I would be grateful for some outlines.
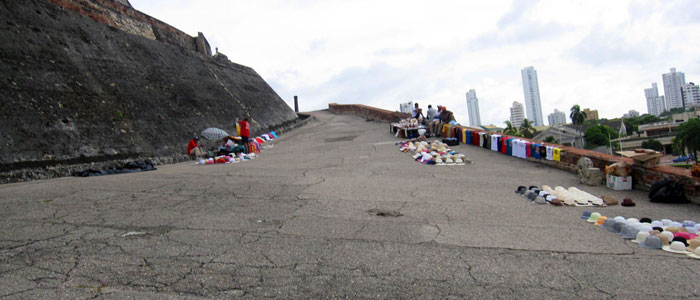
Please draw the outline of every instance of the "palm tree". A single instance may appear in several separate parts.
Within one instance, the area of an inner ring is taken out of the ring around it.
[[[582,143],[583,139],[581,135],[581,126],[584,122],[586,117],[586,113],[585,112],[581,110],[580,106],[577,104],[573,106],[572,105],[570,117],[572,121],[573,124],[576,125],[577,132],[579,133],[579,137]],[[581,147],[583,146],[582,144]]]
[[[532,125],[533,124],[530,120],[526,119],[524,119],[520,127],[520,132],[524,138],[530,138],[534,137],[535,129]]]
[[[681,124],[678,128],[679,130],[674,143],[678,143],[680,146],[679,148],[683,150],[687,148],[690,153],[697,159],[697,153],[700,149],[700,119],[693,118]]]
[[[510,135],[514,135],[517,133],[517,129],[514,127],[510,121],[506,120],[504,123],[506,124],[506,128],[503,130],[503,134]]]

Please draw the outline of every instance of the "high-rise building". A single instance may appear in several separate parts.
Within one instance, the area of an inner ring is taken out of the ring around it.
[[[695,107],[700,106],[700,86],[696,85],[692,82],[682,85],[683,97],[683,101],[685,108]]]
[[[586,120],[598,120],[599,118],[598,111],[596,110],[592,110],[588,108],[583,109],[583,111],[586,115],[585,121]]]
[[[676,68],[670,68],[670,73],[666,73],[662,75],[664,88],[664,91],[667,109],[679,108],[683,108],[682,93],[682,87],[685,83],[685,74],[682,72],[676,72]]]
[[[557,109],[555,109],[554,112],[548,115],[548,121],[550,126],[556,125],[559,124],[565,124],[566,122],[566,115],[564,112],[560,111]]]
[[[544,126],[541,106],[541,102],[538,81],[537,73],[534,67],[530,66],[521,70],[521,75],[522,79],[526,112],[527,117],[533,124],[533,126]]]
[[[510,121],[514,127],[519,128],[522,123],[524,119],[524,111],[523,106],[520,102],[514,101],[512,106],[510,109]]]
[[[652,82],[652,87],[644,90],[647,104],[648,113],[653,115],[658,116],[666,110],[665,96],[659,96],[658,91],[657,84]]]
[[[622,118],[632,118],[639,117],[640,115],[640,113],[635,110],[629,110],[628,113],[624,114],[623,114]]]
[[[481,125],[478,101],[476,94],[474,89],[470,89],[466,94],[467,106],[469,117],[469,126],[477,126]]]

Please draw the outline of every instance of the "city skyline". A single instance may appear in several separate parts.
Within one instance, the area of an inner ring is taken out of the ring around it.
[[[445,105],[453,111],[458,122],[468,125],[468,111],[463,93],[469,89],[479,90],[481,124],[501,125],[509,116],[509,108],[513,100],[523,101],[522,80],[517,74],[524,66],[534,65],[537,69],[543,114],[557,108],[566,112],[575,104],[598,109],[601,118],[617,118],[629,110],[647,111],[640,91],[652,82],[662,85],[659,75],[676,66],[688,78],[700,78],[700,66],[695,51],[700,42],[689,38],[678,44],[677,39],[700,29],[695,2],[674,0],[584,2],[563,0],[503,1],[443,1],[432,6],[418,1],[289,2],[275,1],[178,1],[177,5],[161,0],[129,0],[135,8],[176,27],[193,36],[202,31],[213,49],[217,47],[232,61],[252,68],[265,79],[278,95],[293,108],[293,95],[299,95],[299,110],[304,111],[326,109],[329,103],[355,103],[396,110],[397,104],[419,99],[422,104]],[[232,19],[231,12],[245,12]],[[401,6],[402,14],[393,13]],[[355,15],[364,15],[361,22]]]

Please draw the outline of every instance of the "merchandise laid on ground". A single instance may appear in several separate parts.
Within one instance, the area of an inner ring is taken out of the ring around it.
[[[540,159],[554,161],[560,161],[564,151],[560,148],[542,143],[536,143],[531,141],[505,135],[497,134],[492,134],[485,131],[473,130],[456,125],[444,124],[441,131],[443,137],[455,139],[459,143],[480,147],[507,155],[525,159],[529,157],[536,159]]]
[[[262,145],[279,137],[274,131],[273,132],[267,133],[254,138],[250,138],[248,144],[249,153],[238,152],[234,152],[205,159],[201,159],[195,164],[200,164],[202,165],[207,164],[230,163],[235,163],[249,160],[257,158],[258,155],[263,147]],[[223,147],[219,147],[219,151],[229,150],[229,152],[233,150],[222,146]],[[229,137],[234,140],[241,140],[240,137]],[[240,145],[232,146],[233,147],[241,147]]]
[[[547,203],[558,206],[605,206],[618,204],[614,197],[610,196],[604,196],[598,197],[574,187],[565,188],[560,186],[553,188],[547,185],[543,185],[542,188],[535,186],[526,187],[521,185],[516,189],[515,193],[519,194],[534,203],[543,204]],[[635,206],[633,199],[625,198],[621,204],[623,206]]]
[[[450,149],[447,144],[439,141],[428,142],[424,137],[414,139],[397,143],[400,147],[399,150],[410,154],[414,160],[424,164],[435,165],[464,165],[470,162],[464,155]]]
[[[681,222],[674,221],[669,219],[653,220],[647,217],[637,218],[626,218],[622,216],[610,217],[603,216],[598,212],[584,211],[580,219],[584,220],[598,227],[619,235],[623,238],[639,245],[644,248],[654,250],[662,250],[676,254],[683,254],[696,259],[700,259],[700,237],[697,235],[700,230],[700,223],[688,220]]]

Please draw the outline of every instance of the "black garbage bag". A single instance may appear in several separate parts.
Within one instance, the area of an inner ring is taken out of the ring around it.
[[[685,195],[681,182],[676,181],[668,179],[663,179],[653,183],[650,189],[649,196],[650,202],[661,203],[688,203],[689,201]]]

